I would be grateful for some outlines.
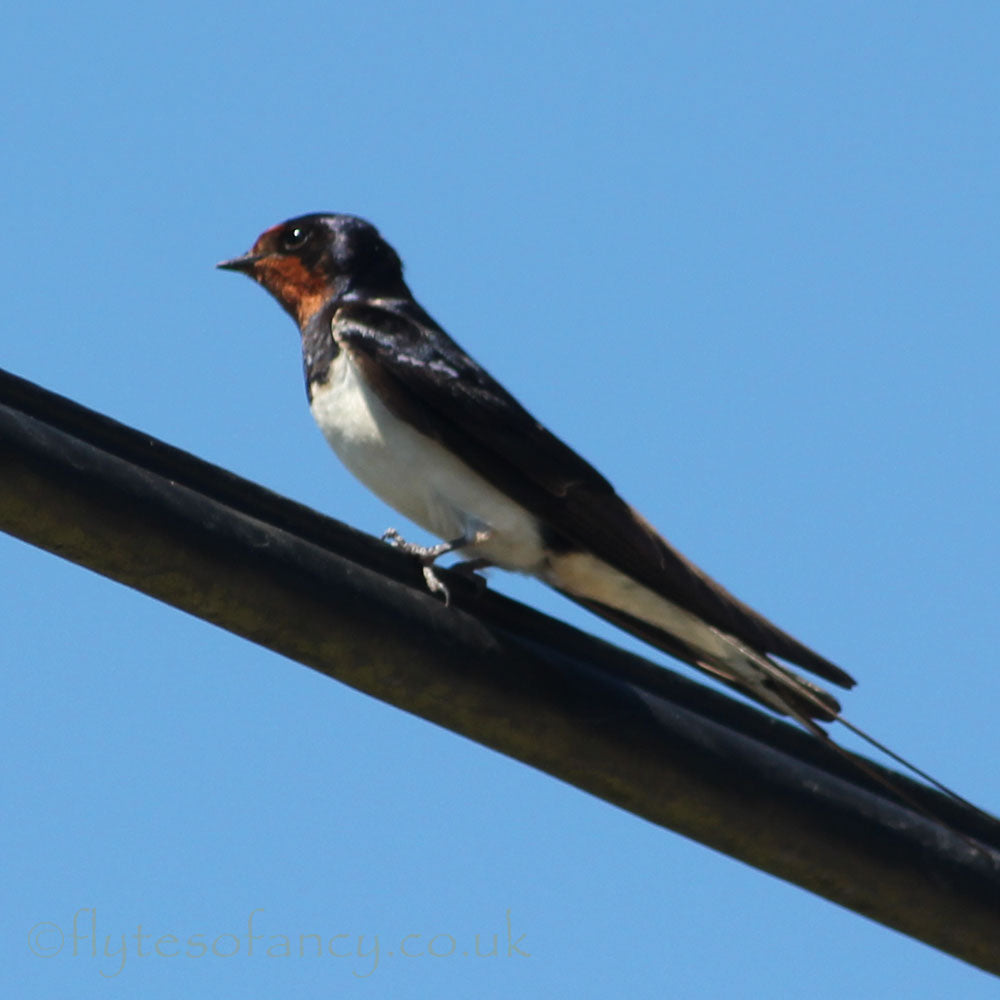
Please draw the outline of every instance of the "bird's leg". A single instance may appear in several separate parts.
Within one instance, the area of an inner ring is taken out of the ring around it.
[[[434,546],[424,546],[405,540],[395,528],[389,528],[381,535],[381,539],[406,554],[414,556],[429,564],[441,556],[464,545],[469,544],[469,540],[464,537],[451,541],[440,543]]]
[[[433,568],[434,562],[443,555],[486,540],[490,537],[490,531],[484,530],[464,534],[459,538],[432,546],[422,546],[405,540],[396,529],[390,528],[383,533],[382,540],[410,555],[417,557],[422,565],[423,575],[429,590],[433,593],[441,593],[446,605],[450,603],[450,594],[447,587],[438,577]],[[471,570],[489,564],[488,560],[474,559],[461,564],[459,568],[471,566]]]

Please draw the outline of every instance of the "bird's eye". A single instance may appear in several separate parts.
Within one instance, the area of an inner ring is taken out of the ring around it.
[[[309,239],[312,233],[311,228],[301,225],[295,225],[286,230],[282,237],[282,246],[285,251],[293,252],[304,246]]]

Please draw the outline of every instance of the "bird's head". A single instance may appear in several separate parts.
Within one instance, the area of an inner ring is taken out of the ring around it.
[[[315,314],[329,302],[350,297],[394,297],[406,293],[400,258],[369,222],[350,215],[316,213],[297,217],[264,231],[246,254],[217,264],[220,268],[243,272],[266,288],[303,329]]]

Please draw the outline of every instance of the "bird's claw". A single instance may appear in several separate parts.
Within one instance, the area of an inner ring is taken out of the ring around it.
[[[448,588],[439,578],[430,564],[426,564],[422,568],[424,579],[430,592],[440,594],[446,606],[450,606],[450,592]]]

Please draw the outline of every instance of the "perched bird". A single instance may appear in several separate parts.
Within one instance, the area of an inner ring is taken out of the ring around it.
[[[845,688],[855,683],[846,672],[796,640],[736,598],[669,545],[646,520],[621,499],[608,481],[544,426],[444,332],[416,301],[404,281],[400,257],[369,222],[344,214],[310,214],[267,229],[247,253],[217,266],[249,275],[269,291],[300,326],[309,406],[324,436],[349,470],[389,505],[445,542],[429,549],[409,544],[392,531],[386,535],[422,560],[430,588],[444,590],[430,566],[443,553],[459,550],[475,568],[489,565],[533,575],[599,615],[675,657],[704,670],[778,712],[792,715],[809,726],[839,717],[840,706],[830,694],[777,661],[776,656]]]

